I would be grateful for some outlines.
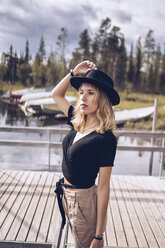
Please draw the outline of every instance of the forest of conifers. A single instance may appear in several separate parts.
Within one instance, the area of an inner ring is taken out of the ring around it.
[[[80,33],[78,45],[73,51],[70,61],[66,61],[67,39],[67,29],[62,27],[56,42],[58,51],[60,51],[60,55],[55,51],[51,51],[49,55],[46,54],[45,43],[45,37],[41,36],[38,49],[34,57],[30,54],[29,41],[26,39],[25,51],[19,55],[15,52],[12,43],[8,52],[3,52],[0,65],[0,87],[7,82],[11,82],[12,84],[19,83],[23,86],[46,87],[50,87],[56,85],[63,76],[80,61],[87,60],[93,61],[97,66],[97,68],[103,70],[112,77],[115,83],[115,88],[120,89],[118,90],[130,89],[137,92],[156,93],[165,93],[165,48],[163,52],[159,44],[156,44],[153,30],[149,30],[145,37],[139,37],[134,48],[132,44],[128,52],[125,45],[125,39],[119,27],[111,25],[111,20],[107,18],[102,21],[98,30],[94,35],[90,36],[88,29],[86,29]]]

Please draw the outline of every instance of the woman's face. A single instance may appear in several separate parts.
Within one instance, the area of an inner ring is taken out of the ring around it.
[[[92,114],[96,114],[96,112],[98,108],[98,103],[96,95],[96,90],[94,86],[88,83],[84,83],[80,86],[79,90],[80,100],[80,109],[81,113],[85,114],[86,115]]]

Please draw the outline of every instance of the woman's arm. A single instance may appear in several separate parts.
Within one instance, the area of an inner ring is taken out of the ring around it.
[[[96,235],[101,236],[103,235],[106,217],[107,213],[107,209],[109,200],[110,190],[110,180],[112,169],[112,167],[100,167],[98,184],[97,195],[97,220],[96,231]],[[100,248],[100,241],[95,239],[93,239],[90,248]]]
[[[64,113],[67,117],[68,113],[68,110],[70,106],[70,104],[65,97],[68,87],[69,89],[70,84],[70,80],[71,76],[70,73],[66,75],[53,90],[52,89],[51,95],[55,101],[56,103],[59,107]],[[96,68],[94,63],[89,61],[88,61],[84,61],[80,63],[74,68],[73,72],[75,76],[78,75],[83,75],[87,73],[87,72]]]

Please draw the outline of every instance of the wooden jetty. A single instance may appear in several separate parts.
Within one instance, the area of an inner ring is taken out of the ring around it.
[[[0,171],[0,248],[31,248],[35,247],[42,248],[54,247],[61,248],[72,247],[73,242],[67,224],[61,233],[61,217],[59,213],[56,196],[54,193],[55,182],[61,177],[61,174],[56,172],[40,172],[7,170],[5,171]],[[104,237],[105,243],[105,247],[117,248],[121,247],[130,248],[165,248],[165,180],[156,177],[142,176],[132,176],[112,175],[111,182],[111,191],[108,209],[108,219],[106,231]]]

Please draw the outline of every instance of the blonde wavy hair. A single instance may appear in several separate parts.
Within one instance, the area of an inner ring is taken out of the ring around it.
[[[103,133],[106,131],[110,130],[113,132],[115,131],[116,127],[115,117],[111,102],[110,101],[106,93],[100,89],[92,85],[95,91],[94,92],[94,99],[97,103],[98,101],[98,108],[96,112],[96,115],[98,119],[100,124],[98,128],[96,130],[97,132],[102,134]],[[86,119],[86,115],[82,114],[80,110],[80,106],[79,104],[80,102],[80,98],[79,98],[76,104],[71,122],[73,125],[74,129],[78,132],[83,132],[85,125]]]

